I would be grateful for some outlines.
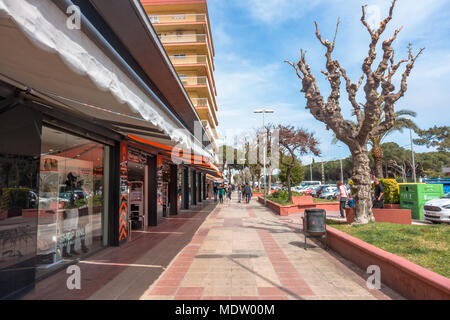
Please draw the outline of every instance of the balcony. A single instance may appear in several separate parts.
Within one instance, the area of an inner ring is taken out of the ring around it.
[[[184,86],[209,86],[208,80],[206,76],[190,77],[186,77],[180,76],[180,79]]]
[[[171,15],[149,15],[149,18],[152,24],[177,23],[184,23],[201,22],[205,22],[207,21],[206,14],[173,14]]]
[[[173,65],[177,65],[196,64],[208,64],[207,56],[205,55],[184,55],[178,54],[180,55],[174,55],[170,56],[170,59]]]
[[[160,39],[163,44],[182,43],[206,43],[206,35],[204,34],[174,34],[170,35],[158,35]]]
[[[214,111],[210,106],[209,102],[207,98],[191,98],[192,104],[193,104],[195,108],[207,108],[207,113],[209,117],[213,123],[213,127],[215,127],[217,122],[217,119],[214,112],[212,111]]]

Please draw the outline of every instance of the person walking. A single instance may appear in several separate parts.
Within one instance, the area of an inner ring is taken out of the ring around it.
[[[340,214],[341,218],[345,218],[345,214],[344,209],[347,202],[349,198],[349,195],[348,190],[344,184],[340,181],[338,181],[337,184],[340,196]]]
[[[375,192],[373,204],[373,208],[383,208],[384,206],[384,188],[382,184],[380,183],[378,178],[376,178],[374,179],[375,187]]]
[[[219,200],[222,205],[223,203],[223,198],[225,193],[225,189],[223,185],[220,185],[219,189],[218,187]]]
[[[214,198],[214,202],[217,202],[218,192],[218,188],[216,183],[215,182],[213,188]]]
[[[247,205],[250,201],[251,193],[251,189],[247,182],[244,188],[244,192]]]
[[[231,186],[228,187],[227,197],[230,202],[231,200],[232,191],[233,191]]]
[[[237,188],[238,196],[238,203],[241,203],[242,195],[242,186],[240,185],[239,184]]]

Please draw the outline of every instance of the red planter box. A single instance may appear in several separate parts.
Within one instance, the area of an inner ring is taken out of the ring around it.
[[[309,204],[314,204],[312,196],[293,196],[292,199],[294,204],[298,205]]]
[[[374,265],[379,266],[381,273],[381,282],[385,284],[408,299],[446,300],[450,299],[450,279],[436,273],[413,263],[403,258],[383,250],[329,226],[327,226],[327,238],[328,246],[345,258],[351,261],[364,270],[369,266]]]
[[[412,222],[411,213],[411,209],[376,209],[372,209],[374,216],[376,222],[386,222],[400,224],[411,224]],[[347,224],[350,224],[354,222],[354,213],[353,208],[345,208]]]

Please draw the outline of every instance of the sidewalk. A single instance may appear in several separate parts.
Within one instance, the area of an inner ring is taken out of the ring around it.
[[[354,265],[331,251],[325,251],[308,239],[309,249],[303,250],[304,237],[301,231],[301,214],[284,217],[277,216],[254,200],[249,204],[239,204],[234,200],[218,206],[203,224],[192,240],[171,263],[169,267],[153,285],[142,295],[141,299],[186,299],[190,300],[203,299],[278,299],[401,299],[403,298],[383,285],[381,290],[369,290],[366,286],[366,274]]]
[[[331,251],[326,251],[308,238],[308,251],[303,248],[304,238],[301,232],[301,214],[284,217],[277,216],[253,199],[250,204],[240,204],[235,200],[217,206],[210,200],[191,210],[183,210],[181,214],[166,219],[159,227],[149,227],[144,231],[133,232],[132,241],[119,248],[115,247],[108,248],[79,263],[82,277],[80,290],[68,290],[66,284],[68,275],[62,271],[38,283],[33,291],[22,299],[143,299],[148,300],[171,299],[278,299],[403,299],[400,295],[383,286],[381,290],[369,290],[365,285],[367,275],[354,265]]]
[[[133,231],[132,240],[120,247],[109,247],[78,263],[81,270],[81,290],[68,290],[66,283],[68,276],[64,270],[37,283],[35,289],[21,299],[61,299],[65,300],[80,299],[119,299],[124,300],[139,299],[148,288],[161,274],[173,259],[191,240],[195,233],[215,207],[213,201],[207,200],[189,210],[183,210],[177,215],[165,218],[159,226],[149,227],[142,231]]]

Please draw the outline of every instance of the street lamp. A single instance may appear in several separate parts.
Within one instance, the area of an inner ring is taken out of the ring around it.
[[[341,177],[341,182],[344,183],[343,172],[342,158],[339,159],[340,163]],[[342,148],[343,148],[342,146],[338,145],[337,146],[337,147]]]
[[[266,150],[267,138],[266,136],[266,140],[264,144],[263,161],[264,182],[264,205],[266,205],[266,186],[267,182],[266,175]],[[265,129],[265,114],[268,113],[274,113],[274,110],[268,109],[259,109],[252,111],[255,113],[262,113],[263,117],[263,128],[267,136],[267,131]]]

